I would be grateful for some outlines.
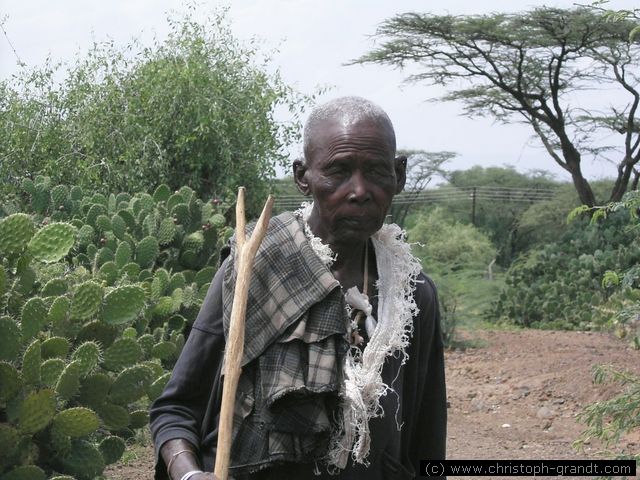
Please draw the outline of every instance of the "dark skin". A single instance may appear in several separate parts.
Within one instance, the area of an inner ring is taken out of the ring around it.
[[[314,129],[312,141],[305,153],[305,162],[297,160],[293,164],[294,179],[299,190],[305,195],[311,195],[314,200],[314,208],[308,221],[311,230],[337,253],[337,259],[331,267],[332,272],[346,290],[354,285],[363,290],[364,267],[363,263],[365,243],[383,224],[394,195],[402,191],[406,178],[406,157],[395,157],[395,148],[391,129],[378,122],[367,119],[346,123],[337,118],[330,118]],[[172,462],[169,476],[174,480],[179,479],[187,472],[200,469],[196,455],[181,452]],[[195,447],[184,439],[167,441],[161,448],[161,454],[167,466],[175,454],[183,450],[198,451]],[[369,292],[374,292],[374,284],[377,277],[375,258],[372,251],[369,255]],[[201,473],[190,478],[195,480],[216,479],[214,473]]]
[[[305,195],[311,195],[314,200],[314,207],[308,222],[312,231],[337,254],[337,259],[331,267],[332,272],[346,290],[355,285],[362,291],[364,271],[364,248],[369,238],[380,229],[388,212],[394,195],[402,191],[406,178],[406,157],[396,157],[392,131],[382,123],[368,119],[364,119],[346,124],[335,118],[326,120],[314,130],[313,140],[305,152],[305,162],[298,160],[293,163],[294,179],[299,190]],[[373,284],[377,276],[374,256],[369,253],[369,291],[373,292]]]

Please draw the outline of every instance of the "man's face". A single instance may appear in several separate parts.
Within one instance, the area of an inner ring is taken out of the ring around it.
[[[306,158],[306,165],[294,167],[296,182],[302,191],[313,196],[314,202],[314,211],[309,221],[315,233],[330,243],[342,243],[366,240],[382,226],[394,195],[402,189],[404,182],[404,163],[393,158],[395,153],[387,131],[377,123],[366,120],[346,125],[330,118],[317,128]]]

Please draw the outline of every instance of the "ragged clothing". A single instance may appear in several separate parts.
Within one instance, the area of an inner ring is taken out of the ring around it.
[[[233,474],[235,478],[265,478],[311,478],[325,452],[340,409],[344,356],[348,348],[347,337],[348,320],[344,311],[344,297],[334,277],[309,246],[300,221],[289,213],[272,219],[269,231],[255,265],[248,306],[243,369],[236,409],[232,455]],[[421,273],[414,295],[419,312],[413,317],[413,333],[407,349],[408,359],[404,365],[399,357],[389,357],[382,371],[383,381],[394,389],[379,400],[385,416],[371,420],[370,468],[350,463],[336,478],[406,479],[416,477],[419,460],[445,458],[446,405],[442,345],[436,296],[433,284]],[[157,452],[166,441],[182,437],[197,446],[205,470],[213,470],[222,385],[221,380],[225,321],[232,296],[233,264],[227,261],[216,275],[167,388],[151,409],[151,424]],[[156,479],[167,478],[163,461],[158,454]],[[324,472],[318,478],[331,478]]]

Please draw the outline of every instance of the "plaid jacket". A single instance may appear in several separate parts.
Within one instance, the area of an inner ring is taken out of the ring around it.
[[[310,247],[298,219],[289,212],[274,218],[255,259],[248,297],[242,374],[239,382],[234,421],[234,439],[231,455],[233,475],[252,473],[279,462],[307,462],[326,453],[334,411],[338,407],[340,390],[343,383],[343,358],[348,349],[347,332],[349,321],[339,283]],[[223,320],[226,335],[229,326],[235,281],[234,262],[228,261],[223,282]]]

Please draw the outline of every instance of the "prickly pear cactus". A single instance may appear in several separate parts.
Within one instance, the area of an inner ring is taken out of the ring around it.
[[[218,264],[219,251],[230,234],[224,215],[229,206],[216,202],[203,202],[188,187],[172,193],[164,184],[151,193],[101,195],[72,186],[52,185],[47,177],[23,180],[24,197],[30,199],[19,211],[0,219],[0,416],[7,420],[0,424],[0,479],[92,480],[101,476],[106,464],[117,463],[126,448],[122,435],[129,437],[135,430],[147,426],[149,403],[160,395],[170,376],[170,371],[180,352]]]

